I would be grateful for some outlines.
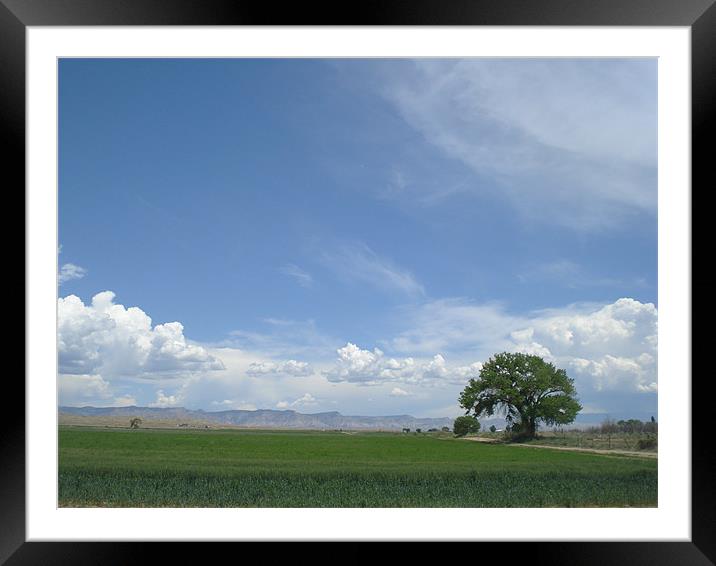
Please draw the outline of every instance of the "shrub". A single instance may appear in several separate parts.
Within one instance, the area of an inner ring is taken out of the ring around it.
[[[648,437],[643,439],[639,439],[637,446],[638,450],[643,450],[655,448],[657,445],[657,439],[654,437]]]
[[[456,436],[464,436],[470,433],[475,433],[479,431],[480,427],[480,423],[474,416],[460,416],[455,419],[453,429]]]

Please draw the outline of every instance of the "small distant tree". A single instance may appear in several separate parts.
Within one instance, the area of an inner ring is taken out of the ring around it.
[[[442,432],[450,432],[450,428],[446,426],[443,426],[441,429]]]
[[[489,430],[491,431],[489,432],[495,433],[496,431],[497,430],[495,425],[491,425]]]
[[[477,433],[480,429],[480,422],[473,416],[466,415],[455,418],[453,429],[456,436],[464,436],[470,433]]]
[[[140,424],[143,423],[141,419],[137,417],[130,419],[130,429],[138,429]]]
[[[420,433],[422,432],[421,428],[416,428],[416,433]]]

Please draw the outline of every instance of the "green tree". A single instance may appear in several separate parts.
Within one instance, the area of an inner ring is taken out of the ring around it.
[[[464,436],[470,433],[475,433],[479,431],[480,427],[480,423],[475,417],[471,416],[460,416],[455,419],[453,427],[454,434],[458,436]]]
[[[466,414],[474,413],[474,417],[491,416],[498,411],[504,411],[509,428],[516,437],[533,438],[536,433],[538,421],[550,425],[571,423],[582,408],[577,399],[573,379],[569,378],[564,369],[558,369],[552,364],[535,355],[503,352],[495,355],[483,365],[478,379],[471,378],[459,398],[460,405],[467,410]]]
[[[489,432],[495,433],[496,431],[497,430],[495,425],[491,425],[489,430],[491,431]]]

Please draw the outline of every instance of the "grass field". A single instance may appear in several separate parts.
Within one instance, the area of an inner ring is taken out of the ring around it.
[[[524,448],[459,440],[447,435],[365,433],[212,430],[204,431],[95,429],[80,427],[59,427],[59,506],[162,507],[589,507],[657,506],[657,460]]]

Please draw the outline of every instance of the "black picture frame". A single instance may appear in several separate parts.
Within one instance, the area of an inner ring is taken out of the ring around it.
[[[367,0],[352,4],[286,3],[285,7],[256,0],[0,0],[0,118],[2,125],[5,180],[9,172],[15,172],[13,185],[8,182],[5,193],[20,194],[25,182],[25,35],[27,26],[168,25],[448,25],[472,26],[499,25],[524,26],[685,26],[691,28],[692,66],[692,187],[700,184],[702,192],[714,186],[713,160],[707,139],[716,129],[716,11],[715,0],[395,0]],[[603,565],[716,564],[716,470],[710,419],[713,411],[709,394],[710,373],[698,376],[694,370],[692,382],[692,536],[690,542],[554,542],[486,543],[466,558],[471,561],[507,560],[513,552],[527,552],[531,563]],[[188,558],[187,544],[139,543],[25,542],[25,386],[16,376],[6,377],[6,390],[4,424],[0,439],[0,564],[130,564],[152,560],[149,550],[159,550],[163,562]],[[210,560],[215,551],[201,544],[202,561]],[[693,332],[692,348],[706,337]],[[361,550],[351,556],[360,560]]]

